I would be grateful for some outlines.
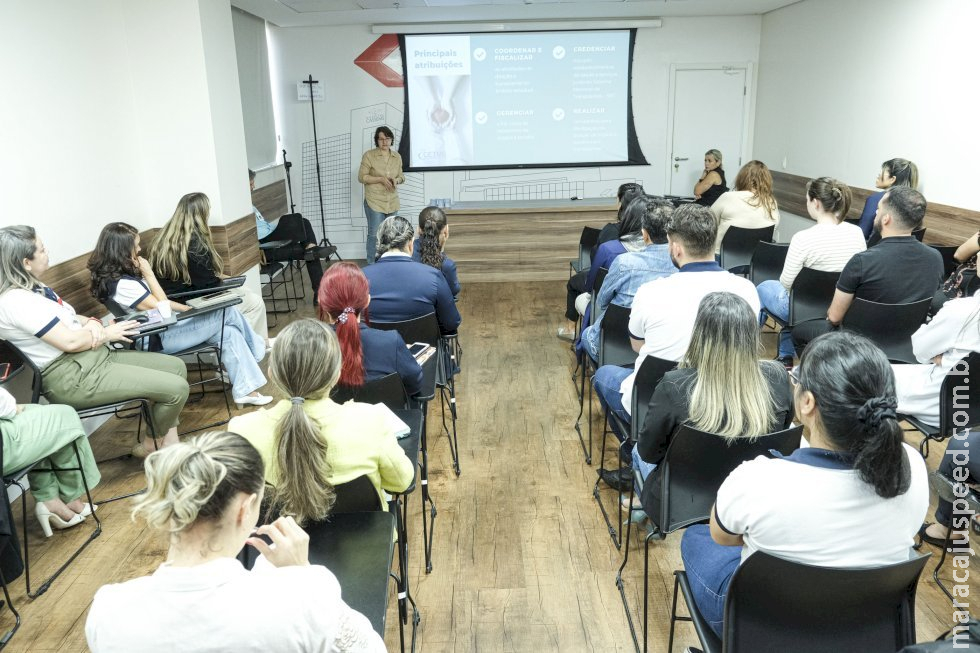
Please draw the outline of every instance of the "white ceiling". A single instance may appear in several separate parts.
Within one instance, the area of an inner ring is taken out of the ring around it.
[[[233,5],[281,27],[333,25],[433,23],[440,22],[576,20],[607,20],[661,17],[759,15],[802,0],[232,0]]]

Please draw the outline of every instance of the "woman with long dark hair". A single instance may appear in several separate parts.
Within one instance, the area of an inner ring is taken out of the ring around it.
[[[153,454],[145,461],[147,488],[132,512],[169,540],[168,557],[152,575],[98,589],[84,626],[89,649],[95,653],[150,650],[214,651],[384,652],[384,643],[367,619],[344,603],[337,579],[323,566],[309,564],[309,537],[290,515],[257,528],[265,486],[265,463],[257,450],[242,436],[228,432],[211,432]],[[235,557],[246,543],[262,553],[251,571],[244,568]],[[152,619],[145,619],[147,605],[157,609]],[[260,536],[270,537],[271,546]]]
[[[809,445],[788,456],[773,459],[762,457],[742,463],[722,484],[711,514],[710,524],[688,527],[681,544],[681,552],[699,610],[720,635],[727,587],[740,562],[757,550],[805,564],[863,569],[907,560],[929,500],[926,465],[916,450],[906,444],[897,419],[894,376],[885,354],[866,338],[843,330],[818,337],[804,351],[797,374],[791,375],[797,417],[807,429]]]
[[[258,392],[267,382],[258,364],[265,355],[265,342],[252,329],[235,306],[221,311],[216,311],[179,321],[159,335],[159,351],[171,355],[203,343],[221,346],[221,362],[227,370],[232,384],[233,400],[240,405],[266,405],[273,399]],[[94,297],[104,304],[112,302],[123,308],[133,310],[151,310],[166,302],[176,313],[190,310],[189,306],[170,301],[158,282],[148,261],[140,255],[140,234],[134,227],[120,221],[104,226],[88,263],[91,279],[91,292]]]
[[[448,222],[445,212],[439,207],[430,206],[423,209],[419,215],[418,237],[414,241],[413,259],[435,268],[441,270],[446,279],[454,298],[458,296],[461,288],[455,262],[444,254],[444,248],[449,236],[449,229]]]
[[[273,382],[287,398],[270,407],[232,418],[228,430],[242,435],[257,448],[265,464],[265,481],[272,486],[270,499],[273,514],[293,514],[299,523],[326,519],[334,501],[333,486],[367,474],[377,491],[380,503],[385,506],[384,491],[399,492],[407,488],[414,476],[414,466],[398,444],[384,411],[375,406],[351,401],[339,405],[330,398],[330,393],[341,376],[341,356],[337,338],[329,325],[315,319],[301,319],[286,326],[276,338],[269,362],[269,373]]]
[[[421,390],[422,370],[397,331],[384,331],[371,328],[367,322],[370,299],[368,280],[358,266],[351,262],[338,262],[331,266],[324,275],[319,290],[319,318],[334,327],[342,354],[342,364],[339,382],[343,386],[357,387],[391,373],[398,373],[407,392],[411,396],[417,395]]]

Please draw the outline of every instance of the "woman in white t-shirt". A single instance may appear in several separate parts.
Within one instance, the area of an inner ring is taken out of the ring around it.
[[[868,568],[906,561],[929,502],[927,471],[919,453],[906,444],[896,418],[895,380],[886,357],[871,341],[850,332],[839,331],[814,339],[803,354],[797,376],[791,375],[797,417],[806,426],[810,445],[788,456],[772,459],[761,456],[738,466],[720,487],[709,524],[692,526],[685,533],[680,548],[697,607],[720,635],[728,585],[740,562],[757,550],[805,564],[849,568]]]
[[[850,207],[852,197],[850,188],[842,182],[828,177],[821,177],[808,182],[806,192],[808,214],[817,224],[792,236],[780,279],[763,281],[757,288],[764,313],[772,316],[777,323],[783,326],[779,336],[778,359],[790,368],[795,354],[790,329],[786,328],[789,317],[789,292],[799,272],[805,267],[821,271],[840,272],[852,256],[867,249],[861,229],[854,225],[843,221]]]
[[[179,321],[160,334],[160,352],[171,354],[205,343],[221,346],[221,360],[230,377],[234,401],[239,405],[264,405],[272,402],[272,397],[260,394],[257,390],[268,383],[258,364],[265,354],[265,340],[253,331],[244,317],[234,306],[223,311],[216,311]],[[157,308],[160,302],[167,301],[175,312],[191,310],[189,306],[168,300],[146,259],[140,256],[140,237],[136,228],[120,221],[104,226],[88,264],[91,275],[91,290],[94,297],[104,303],[111,301],[126,309],[145,310]]]
[[[718,222],[718,227],[715,245],[715,255],[719,254],[722,241],[728,229],[733,226],[749,229],[759,229],[779,224],[779,215],[777,203],[773,194],[773,180],[768,167],[761,161],[753,160],[743,165],[736,177],[734,189],[722,194],[710,207]]]
[[[241,436],[231,433],[209,433],[154,454],[146,460],[147,490],[133,510],[152,528],[170,537],[168,557],[152,575],[100,588],[94,598],[85,627],[89,649],[96,653],[176,650],[185,653],[228,651],[244,653],[271,651],[321,652],[385,652],[384,644],[367,619],[344,603],[336,577],[325,567],[308,563],[309,536],[288,516],[256,529],[264,490],[264,464],[258,452]],[[235,556],[247,542],[262,553],[251,572],[245,569]],[[258,535],[267,535],[274,543],[270,547]]]
[[[129,342],[137,326],[136,321],[123,321],[104,326],[99,319],[77,315],[73,307],[39,279],[50,267],[47,249],[32,227],[22,225],[0,228],[0,337],[14,346],[37,366],[41,373],[41,391],[49,403],[60,403],[79,409],[140,398],[150,401],[150,416],[153,438],[145,431],[133,454],[146,456],[147,451],[178,442],[177,421],[188,395],[185,366],[178,358],[155,353],[115,349],[107,346],[111,342]]]

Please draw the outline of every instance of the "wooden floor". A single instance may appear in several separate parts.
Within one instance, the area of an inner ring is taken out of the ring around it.
[[[630,651],[632,647],[614,578],[622,556],[612,545],[591,494],[596,471],[586,464],[572,424],[579,407],[570,375],[575,364],[568,345],[554,336],[565,303],[563,282],[535,283],[467,284],[461,297],[463,362],[458,388],[462,477],[452,474],[445,438],[431,437],[430,488],[438,508],[431,575],[423,571],[418,495],[411,498],[410,578],[422,618],[418,633],[418,650],[429,652],[509,651],[522,652]],[[129,518],[129,500],[102,505],[103,533],[47,592],[33,602],[25,597],[23,576],[12,583],[13,600],[23,614],[23,625],[8,647],[12,651],[85,651],[84,624],[93,594],[99,586],[150,573],[165,557],[166,543]],[[666,651],[672,572],[680,566],[678,533],[651,547],[651,651]],[[952,620],[952,607],[931,581],[932,564],[919,587],[917,612],[919,640],[935,638]],[[45,541],[33,517],[29,527],[33,563],[37,577],[57,565],[85,535],[81,528],[60,532]],[[144,487],[139,463],[132,459],[101,464],[103,481],[96,491],[97,500]],[[113,420],[92,437],[99,459],[131,448],[132,424]],[[219,394],[212,394],[184,411],[182,428],[216,416],[223,407]],[[633,607],[640,604],[641,544],[635,535],[626,580]],[[391,652],[399,649],[393,593],[385,639]],[[691,628],[681,624],[675,650],[697,643]],[[9,611],[0,612],[0,629],[12,625]],[[980,584],[970,582],[971,595],[980,596]],[[296,315],[313,315],[309,304]],[[940,458],[935,446],[930,467]]]

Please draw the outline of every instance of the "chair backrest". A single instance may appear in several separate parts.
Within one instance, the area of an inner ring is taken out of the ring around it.
[[[921,227],[910,234],[920,242],[922,242],[927,229],[926,227]]]
[[[753,284],[757,285],[767,280],[778,280],[782,272],[789,248],[789,243],[773,243],[764,241],[758,243],[752,256],[749,277]]]
[[[841,326],[869,338],[883,351],[890,360],[897,362],[916,363],[911,341],[912,334],[924,323],[932,301],[930,297],[919,301],[905,304],[886,304],[855,298],[843,318]]]
[[[656,388],[666,373],[676,368],[678,363],[651,356],[646,356],[637,370],[634,382],[631,410],[632,419],[630,423],[631,437],[634,441],[638,440],[639,432],[643,425],[649,408],[649,403]]]
[[[951,437],[953,429],[960,431],[965,429],[980,426],[980,375],[980,357],[980,353],[974,352],[957,362],[947,374],[942,384],[940,394],[940,437]]]
[[[601,289],[605,279],[609,272],[608,268],[600,267],[597,271],[596,275],[590,294],[589,306],[590,306],[589,312],[590,324],[595,323],[597,308],[598,295]]]
[[[434,347],[438,345],[441,335],[437,318],[434,312],[412,319],[395,322],[379,322],[371,321],[369,326],[382,330],[394,330],[399,332],[406,344],[417,342],[422,342]]]
[[[944,278],[947,277],[958,267],[959,263],[953,256],[958,248],[955,246],[931,245],[929,246],[931,247],[939,252],[943,260]]]
[[[380,378],[365,382],[361,387],[356,387],[339,385],[335,386],[331,393],[331,398],[338,403],[343,403],[350,400],[366,403],[375,404],[381,403],[394,410],[408,408],[408,397],[400,376],[396,373],[390,373]]]
[[[789,324],[792,326],[808,320],[821,318],[825,317],[834,296],[840,272],[827,272],[804,267],[800,271],[794,281],[790,292],[789,309]]]
[[[334,485],[336,499],[330,515],[357,512],[367,512],[383,510],[377,490],[367,475],[362,475],[345,483]]]
[[[631,309],[617,304],[610,304],[604,314],[599,333],[598,365],[614,365],[625,366],[633,364],[637,358],[637,354],[632,348],[630,341],[628,326]]]
[[[739,438],[730,442],[718,435],[698,430],[683,423],[673,434],[662,464],[661,483],[661,523],[658,528],[664,534],[708,519],[719,488],[731,472],[744,461],[767,455],[773,449],[786,456],[799,448],[803,430],[802,425],[764,435],[755,439]]]
[[[583,229],[580,237],[577,264],[576,268],[581,271],[588,269],[591,264],[591,250],[597,244],[600,233],[600,229],[586,226]]]
[[[725,653],[740,653],[764,651],[792,651],[796,653],[824,653],[828,651],[859,651],[863,653],[891,653],[915,641],[915,600],[917,581],[930,555],[917,556],[906,561],[876,568],[850,569],[820,567],[793,562],[757,551],[737,569],[730,583],[726,599],[723,638]]]
[[[727,230],[720,246],[720,266],[728,271],[741,266],[750,266],[755,249],[759,242],[771,242],[775,227],[773,226],[756,229],[749,229],[733,226]]]
[[[37,366],[14,345],[5,340],[0,340],[0,362],[8,363],[11,370],[6,378],[0,385],[10,393],[20,404],[37,403],[41,396],[42,376]]]

